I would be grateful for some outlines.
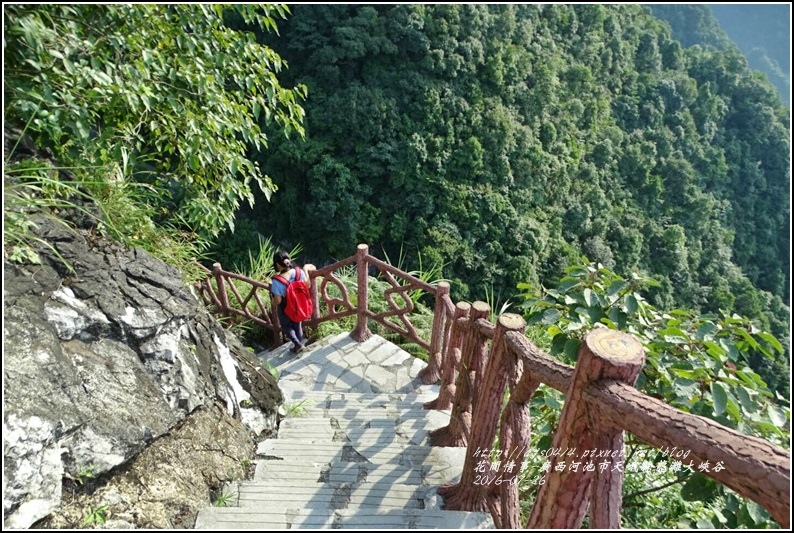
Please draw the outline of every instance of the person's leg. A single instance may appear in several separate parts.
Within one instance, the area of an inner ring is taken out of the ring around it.
[[[293,351],[297,350],[302,347],[302,334],[298,334],[300,330],[296,331],[296,324],[297,323],[291,321],[284,313],[282,309],[279,306],[278,311],[279,319],[282,330],[284,334],[293,344]],[[298,328],[301,324],[297,324]]]
[[[297,322],[299,323],[295,323],[295,326],[296,334],[299,340],[301,345],[305,345],[306,343],[305,336],[304,338],[302,327],[302,322]]]

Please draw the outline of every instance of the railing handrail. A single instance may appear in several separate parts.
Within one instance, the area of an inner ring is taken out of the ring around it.
[[[713,464],[720,462],[724,468],[719,470],[710,469],[700,472],[764,507],[783,528],[790,526],[790,452],[761,438],[745,435],[707,418],[682,411],[642,393],[631,385],[606,379],[595,381],[585,385],[577,395],[592,407],[588,416],[594,416],[599,429],[612,427],[632,434],[639,440],[657,449],[676,447],[689,450],[688,459],[697,464],[709,461]],[[512,378],[517,387],[522,386],[526,404],[537,386],[543,383],[567,395],[574,380],[576,369],[548,356],[519,331],[504,331],[504,344],[518,363],[515,368],[517,375]],[[512,527],[503,510],[495,505],[504,505],[503,496],[495,496],[499,491],[492,487],[469,487],[445,486],[445,506],[449,496],[450,509],[476,511],[487,505],[499,527]],[[486,320],[459,319],[460,326],[470,334],[495,343],[494,333],[499,329]],[[477,389],[476,403],[503,404],[502,392]],[[467,457],[473,455],[476,450],[467,436]],[[493,348],[486,365],[494,364]],[[529,526],[550,527],[546,524],[534,523]],[[476,433],[476,427],[469,427],[467,433]],[[443,435],[449,426],[436,431]],[[484,397],[485,392],[491,392],[493,397]],[[495,435],[491,435],[488,442],[492,442]],[[510,487],[505,483],[503,492]],[[462,506],[457,504],[462,501],[467,503]]]
[[[622,415],[600,419],[605,423],[611,423],[657,449],[675,447],[691,451],[691,457],[695,462],[720,461],[726,468],[719,471],[704,471],[703,474],[767,508],[775,519],[783,525],[782,517],[790,509],[790,452],[763,439],[743,434],[707,418],[677,409],[660,400],[646,395],[631,386],[613,381],[602,381],[588,386],[581,392],[604,413],[616,412]],[[523,336],[512,332],[507,332],[508,345],[524,363],[524,372],[530,372],[540,381],[563,393],[567,392],[573,377],[575,368],[550,358]],[[659,432],[659,420],[664,426],[664,432]],[[769,509],[770,504],[782,507]]]
[[[371,319],[431,352],[430,371],[423,371],[423,381],[434,382],[438,380],[439,366],[432,361],[439,358],[442,350],[444,323],[454,307],[448,295],[449,287],[445,282],[434,285],[426,282],[369,254],[367,245],[361,244],[357,254],[310,272],[309,276],[315,312],[308,322],[312,327],[326,321],[341,319],[355,314],[359,317],[353,336],[361,341],[369,334],[366,328],[366,319]],[[206,279],[197,282],[197,288],[206,305],[214,305],[218,313],[226,316],[237,315],[256,322],[270,330],[277,340],[280,335],[280,327],[273,305],[269,311],[265,309],[256,292],[258,288],[269,292],[271,285],[270,281],[260,281],[222,268],[219,263],[214,263],[212,271],[199,264],[200,268],[208,275]],[[392,299],[387,299],[392,310],[376,313],[366,307],[367,283],[359,281],[357,306],[353,307],[344,284],[334,275],[335,271],[354,263],[366,279],[371,265],[386,274],[387,280],[394,286],[386,292],[401,292],[407,307],[399,309]],[[413,303],[405,293],[421,289],[437,299],[431,339],[427,340],[420,337],[405,315],[413,311]],[[231,290],[240,305],[245,304],[253,298],[259,303],[260,315],[252,314],[245,305],[240,309],[230,304],[226,290]],[[242,297],[229,279],[238,280],[249,284],[252,288],[247,297]],[[342,298],[331,298],[326,289],[329,283],[337,286]],[[330,311],[320,316],[320,299]],[[391,316],[402,320],[402,327],[390,321]],[[215,279],[218,293],[213,288],[210,279]],[[393,276],[397,276],[403,283],[399,285]],[[341,311],[335,310],[340,306],[346,308]],[[318,288],[318,277],[323,279]]]

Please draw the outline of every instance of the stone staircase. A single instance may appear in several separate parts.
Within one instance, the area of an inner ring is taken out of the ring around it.
[[[347,529],[351,528],[398,529],[420,528],[461,529],[494,528],[489,514],[441,510],[442,501],[435,491],[439,485],[459,479],[466,449],[429,447],[427,441],[428,431],[449,424],[449,412],[423,410],[422,403],[437,397],[437,386],[422,386],[415,377],[425,364],[381,337],[375,336],[363,343],[357,343],[344,333],[315,344],[297,356],[289,352],[286,345],[263,356],[280,371],[279,385],[284,395],[286,417],[281,422],[277,439],[269,439],[258,443],[255,476],[230,488],[236,499],[227,507],[208,507],[198,514],[196,529],[257,529],[270,528]]]

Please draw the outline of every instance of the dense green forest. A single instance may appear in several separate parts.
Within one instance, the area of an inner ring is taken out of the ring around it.
[[[751,67],[765,73],[776,88],[785,104],[790,105],[791,78],[790,67],[791,43],[791,4],[715,4],[709,6],[720,25],[746,56]]]
[[[729,310],[759,319],[779,337],[788,337],[790,135],[788,113],[770,83],[754,75],[736,48],[683,47],[664,24],[640,6],[501,5],[391,6],[301,5],[282,26],[279,37],[265,40],[291,64],[284,80],[308,86],[306,140],[275,139],[268,154],[256,155],[280,189],[276,195],[243,215],[255,222],[255,230],[288,244],[304,243],[308,256],[319,261],[350,256],[357,241],[394,256],[401,247],[428,263],[441,263],[457,297],[477,299],[489,291],[508,299],[519,282],[548,283],[582,254],[620,272],[642,271],[661,282],[651,298],[661,309],[678,306],[705,311]],[[763,373],[783,392],[787,362]]]
[[[789,448],[790,116],[770,82],[756,74],[704,9],[670,10],[664,22],[640,5],[238,5],[4,5],[4,258],[25,264],[40,261],[31,213],[42,211],[69,220],[130,246],[140,246],[180,268],[188,282],[203,274],[194,266],[196,257],[245,270],[248,264],[270,265],[262,243],[303,247],[302,258],[321,264],[352,255],[358,242],[367,242],[375,255],[404,259],[402,266],[451,279],[454,299],[489,299],[496,311],[506,299],[531,322],[529,334],[555,356],[572,364],[583,331],[604,324],[641,337],[649,359],[637,387],[675,407]],[[768,527],[773,524],[761,507],[740,499],[704,475],[626,475],[623,520],[630,527]],[[548,447],[563,397],[544,390],[533,399],[533,447]]]
[[[722,51],[736,45],[746,58],[751,68],[764,73],[776,88],[784,104],[790,105],[790,6],[786,4],[711,4],[655,4],[648,6],[654,15],[670,23],[673,37],[687,47],[695,45],[714,47]]]

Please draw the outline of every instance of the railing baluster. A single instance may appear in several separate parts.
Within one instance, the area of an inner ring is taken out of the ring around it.
[[[459,302],[451,319],[451,325],[450,338],[442,365],[443,369],[439,393],[437,398],[424,404],[425,409],[452,410],[456,387],[455,383],[461,358],[461,347],[463,343],[464,332],[461,319],[468,318],[472,304],[465,302]]]
[[[444,320],[446,316],[446,308],[444,302],[444,296],[449,293],[450,287],[448,283],[441,281],[436,288],[434,315],[431,337],[428,361],[428,365],[420,372],[418,376],[422,383],[427,384],[437,383],[441,376],[441,363],[442,355],[441,351],[444,329]]]
[[[222,271],[221,264],[217,262],[213,264],[213,275],[216,281],[218,291],[218,295],[221,305],[220,312],[225,316],[230,316],[229,311],[229,305],[224,278]]]
[[[510,343],[506,343],[507,347],[507,373],[510,396],[500,422],[500,433],[499,440],[503,465],[507,460],[513,465],[511,470],[505,470],[505,479],[517,479],[526,453],[526,446],[530,441],[531,431],[529,403],[540,382],[524,365],[524,359],[515,352]],[[499,512],[492,511],[492,515],[499,515],[498,527],[508,529],[521,529],[519,502],[519,487],[517,482],[504,482],[495,488],[498,495],[495,504]],[[523,334],[523,330],[517,333]]]
[[[478,471],[488,477],[498,477],[498,472],[492,471],[489,455],[477,453],[491,448],[496,432],[496,426],[502,406],[502,401],[507,380],[507,350],[504,338],[506,331],[522,331],[526,324],[521,316],[514,314],[505,314],[500,316],[496,328],[488,362],[479,381],[482,388],[478,393],[478,400],[472,417],[471,430],[461,479],[459,483],[445,485],[439,488],[438,492],[444,499],[444,509],[470,511],[485,511],[489,509],[486,499],[490,483],[475,484]]]
[[[478,301],[473,304],[467,324],[461,354],[461,363],[457,380],[455,402],[453,406],[449,425],[430,432],[430,441],[432,446],[452,446],[457,447],[466,446],[471,425],[471,416],[474,400],[476,375],[486,354],[487,348],[487,339],[481,335],[473,325],[478,319],[488,317],[491,308],[484,302]]]
[[[364,244],[359,244],[357,248],[357,288],[358,292],[357,311],[357,320],[355,329],[350,336],[358,342],[363,342],[371,337],[371,333],[368,327],[368,265],[367,261],[368,249],[368,245]]]
[[[567,466],[573,461],[579,461],[583,470],[589,459],[585,454],[596,447],[598,441],[622,448],[623,431],[606,428],[602,429],[592,422],[598,417],[589,411],[587,403],[582,396],[583,390],[588,383],[604,379],[613,379],[633,385],[645,361],[644,349],[640,342],[628,335],[614,330],[599,328],[590,331],[585,337],[579,351],[574,376],[566,395],[566,400],[552,445],[555,450],[572,451],[572,454],[553,456],[546,482],[540,487],[526,528],[555,528],[576,529],[580,527],[586,513],[592,490],[592,483],[595,476],[594,470],[575,471],[568,467],[559,472],[555,467],[564,460]],[[609,483],[607,498],[618,499],[616,504],[611,502],[605,511],[600,510],[591,517],[598,523],[594,527],[619,527],[620,491],[622,487],[616,487],[610,484],[622,483],[622,477],[604,473],[605,481]],[[597,439],[599,433],[610,438]],[[604,504],[600,494],[597,501]]]

